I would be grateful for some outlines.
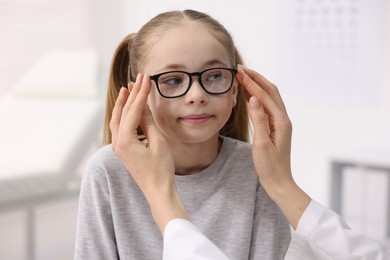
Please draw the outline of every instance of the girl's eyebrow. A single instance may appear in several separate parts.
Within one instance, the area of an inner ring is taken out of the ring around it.
[[[221,61],[217,59],[213,59],[209,61],[208,61],[203,65],[205,66],[220,65],[226,66],[226,64]]]
[[[164,70],[176,70],[183,69],[184,66],[179,64],[169,64],[165,66],[161,69]]]
[[[174,64],[169,64],[165,66],[161,69],[158,71],[175,70],[183,70],[183,69],[185,66],[181,64],[173,63]],[[213,59],[206,62],[202,65],[202,68],[216,65],[221,66],[227,66],[225,63],[220,60],[216,59]]]

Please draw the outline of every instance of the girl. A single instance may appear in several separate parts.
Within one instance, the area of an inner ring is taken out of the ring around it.
[[[285,217],[260,184],[252,158],[251,146],[248,142],[248,116],[243,86],[236,80],[237,64],[242,62],[230,35],[223,26],[206,14],[190,10],[161,13],[143,26],[138,33],[127,36],[117,48],[112,65],[108,95],[105,128],[105,146],[98,151],[89,162],[81,188],[76,247],[76,259],[161,259],[163,246],[161,232],[164,224],[154,222],[148,203],[153,203],[150,198],[161,193],[154,189],[161,191],[188,211],[189,215],[183,214],[183,218],[191,218],[195,225],[231,259],[283,259],[290,240],[290,227]],[[143,173],[154,173],[154,187],[139,187],[140,180],[151,176]],[[169,203],[161,204],[156,207],[167,207]],[[171,216],[166,216],[161,222],[168,220]],[[121,87],[128,84],[128,90]]]

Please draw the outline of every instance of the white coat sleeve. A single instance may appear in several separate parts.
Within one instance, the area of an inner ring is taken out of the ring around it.
[[[312,201],[307,208],[299,221],[297,229],[292,234],[292,240],[286,255],[286,260],[303,260],[308,259],[325,260],[336,260],[340,259],[345,260],[353,259],[378,260],[390,260],[390,249],[383,246],[378,242],[368,237],[354,233],[339,215],[323,206],[316,201]]]
[[[182,219],[172,219],[166,226],[163,235],[164,239],[163,260],[228,260],[228,258],[217,246],[198,230],[192,222]]]

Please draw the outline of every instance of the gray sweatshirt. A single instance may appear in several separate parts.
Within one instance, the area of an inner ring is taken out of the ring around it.
[[[210,166],[198,173],[186,176],[175,176],[176,183],[183,202],[194,224],[231,259],[251,259],[272,260],[283,259],[290,241],[290,228],[288,223],[278,207],[268,196],[260,184],[253,163],[251,153],[251,145],[231,138],[223,137],[222,147],[216,159]],[[120,160],[109,145],[100,149],[89,161],[83,178],[80,196],[75,253],[75,259],[124,259],[155,260],[162,259],[162,250],[163,245],[162,236],[152,217],[150,209],[144,195]]]

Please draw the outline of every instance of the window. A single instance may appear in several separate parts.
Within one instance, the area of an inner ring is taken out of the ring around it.
[[[332,163],[332,188],[331,192],[332,196],[332,208],[344,218],[351,228],[359,233],[367,235],[386,244],[390,243],[390,167],[386,167],[378,165],[365,164],[354,162],[338,161]]]

